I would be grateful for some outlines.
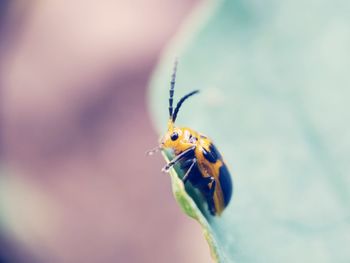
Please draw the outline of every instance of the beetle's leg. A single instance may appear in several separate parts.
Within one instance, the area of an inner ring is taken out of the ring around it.
[[[197,160],[195,157],[192,161],[192,163],[188,169],[186,173],[182,179],[183,183],[185,184],[189,177],[190,173],[194,166],[197,162]]]
[[[210,177],[212,183],[211,186],[210,190],[209,195],[213,198],[215,192],[216,186],[216,182],[214,178],[215,177]]]
[[[208,186],[209,187],[211,183],[211,188],[210,186],[209,190],[206,195],[208,206],[209,210],[212,215],[215,215],[215,211],[214,196],[215,191],[216,187],[216,182],[214,178],[215,177],[209,176],[208,177],[204,177],[201,181],[199,185],[206,186]]]
[[[187,171],[188,168],[192,165],[193,159],[193,158],[186,159],[184,158],[185,159],[181,161],[180,166],[182,170]]]
[[[194,146],[186,150],[178,155],[165,166],[163,167],[162,171],[164,172],[168,172],[170,168],[183,158],[188,154],[194,151],[196,147],[197,146]]]
[[[216,182],[215,181],[214,177],[210,176],[206,177],[202,177],[200,181],[197,186],[209,186],[212,182]],[[211,192],[212,191],[208,192],[211,193]]]
[[[215,215],[216,210],[215,212],[214,197],[214,195],[216,187],[216,182],[214,178],[215,177],[210,177],[212,181],[211,186],[209,193],[209,199],[210,201],[208,203],[209,209],[211,214],[214,215]],[[209,187],[209,184],[208,185]]]

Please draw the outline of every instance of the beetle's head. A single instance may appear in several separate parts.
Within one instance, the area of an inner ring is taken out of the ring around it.
[[[179,128],[175,126],[174,125],[172,121],[173,120],[169,120],[168,127],[168,129],[165,135],[161,138],[160,143],[160,148],[163,149],[171,149],[177,154],[193,146],[189,139],[190,137],[190,133],[185,129]]]

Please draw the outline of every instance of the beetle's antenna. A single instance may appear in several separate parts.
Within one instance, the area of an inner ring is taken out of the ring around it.
[[[177,115],[184,101],[187,99],[191,96],[198,93],[199,91],[200,90],[196,90],[194,91],[193,91],[181,98],[177,104],[173,114],[172,116],[172,120],[174,123],[177,117]]]
[[[175,83],[177,67],[178,61],[176,57],[174,64],[172,78],[170,84],[171,84],[169,92],[170,93],[169,100],[169,117],[172,118],[173,114],[173,99]]]
[[[147,151],[146,154],[147,155],[149,156],[152,155],[161,150],[161,146],[158,146],[152,149]]]

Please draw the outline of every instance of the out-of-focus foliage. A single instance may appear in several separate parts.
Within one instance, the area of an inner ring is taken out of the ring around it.
[[[350,77],[349,73],[350,63],[350,2],[338,0],[334,1],[293,1],[253,1],[227,0],[220,3],[203,27],[195,30],[195,36],[189,41],[186,36],[193,28],[186,28],[165,55],[152,80],[150,94],[150,108],[160,133],[166,128],[168,87],[174,56],[180,56],[175,94],[177,98],[194,89],[201,89],[202,93],[185,103],[179,114],[178,125],[189,126],[210,136],[221,151],[234,177],[235,189],[233,200],[222,216],[209,222],[211,235],[219,249],[219,262],[348,262],[350,258],[350,211],[349,207],[350,197],[350,124],[349,119]]]

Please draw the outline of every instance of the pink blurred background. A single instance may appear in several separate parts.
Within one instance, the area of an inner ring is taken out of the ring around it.
[[[158,134],[153,129],[147,110],[146,94],[148,81],[164,47],[172,38],[181,24],[199,4],[199,0],[180,1],[142,0],[134,2],[120,1],[63,1],[59,0],[37,1],[2,0],[0,6],[0,187],[0,262],[211,262],[208,248],[197,223],[183,214],[172,196],[169,177],[159,171],[164,163],[160,155],[146,158],[145,151],[157,144]]]

